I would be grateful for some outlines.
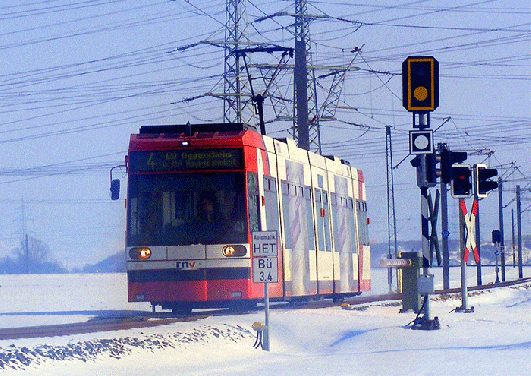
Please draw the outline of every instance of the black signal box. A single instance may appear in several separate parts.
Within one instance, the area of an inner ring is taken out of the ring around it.
[[[476,170],[476,195],[480,198],[486,198],[489,191],[498,188],[498,182],[489,179],[498,175],[497,169],[487,168],[487,166],[483,164],[479,164],[475,166]]]
[[[452,166],[452,179],[451,186],[452,190],[451,193],[454,198],[466,198],[471,196],[473,187],[472,182],[472,171],[469,165],[463,165],[460,164]]]
[[[456,164],[460,164],[467,159],[467,152],[461,152],[451,151],[445,148],[440,153],[441,159],[440,157],[441,169],[441,176],[442,182],[446,183],[450,183],[452,179],[452,165]]]
[[[426,56],[410,56],[402,63],[403,99],[403,105],[408,111],[412,112],[423,113],[435,110],[439,104],[439,63],[434,57]]]

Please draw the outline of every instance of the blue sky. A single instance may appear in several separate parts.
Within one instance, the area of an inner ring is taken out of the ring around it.
[[[145,125],[222,120],[222,102],[213,95],[222,92],[223,50],[219,45],[224,40],[225,0],[134,0],[52,0],[44,2],[6,0],[0,7],[2,26],[0,44],[0,159],[0,257],[19,245],[24,225],[28,233],[49,244],[54,256],[70,267],[96,261],[124,248],[125,204],[109,200],[109,167],[123,163],[130,135]],[[411,116],[401,105],[401,63],[408,55],[433,55],[440,63],[440,107],[430,116],[436,142],[447,142],[451,149],[471,151],[470,162],[498,166],[507,181],[503,204],[511,202],[516,184],[529,188],[531,173],[531,105],[530,66],[531,12],[526,1],[370,1],[308,1],[308,14],[317,16],[311,24],[312,59],[315,66],[349,65],[360,68],[347,74],[334,120],[321,125],[323,153],[341,156],[366,172],[372,240],[387,240],[385,161],[385,125],[393,126],[394,163],[406,159],[394,170],[399,239],[420,238],[420,198],[408,152],[408,132],[411,128]],[[293,1],[277,0],[263,4],[245,0],[248,41],[292,47]],[[481,203],[484,239],[497,227],[497,194],[493,193]],[[290,124],[276,121],[272,107],[265,103],[270,136],[285,137]],[[281,93],[290,100],[291,78],[287,71],[277,78]],[[331,82],[331,76],[318,79],[318,101],[324,99]],[[252,54],[252,63],[278,63],[278,55]],[[452,238],[456,233],[457,202],[450,201]],[[511,203],[505,211],[506,234],[510,234]],[[524,234],[530,234],[530,209],[524,215]],[[528,208],[530,193],[525,191],[522,208]],[[264,89],[262,81],[255,79],[255,90]],[[322,68],[315,75],[326,76],[330,71]],[[251,67],[252,77],[259,77],[259,71]]]

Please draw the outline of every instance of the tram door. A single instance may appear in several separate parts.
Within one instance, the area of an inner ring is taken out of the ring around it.
[[[285,239],[284,265],[286,272],[285,288],[287,296],[300,296],[312,294],[317,292],[316,263],[316,258],[312,210],[311,191],[310,184],[304,184],[305,169],[303,164],[286,160],[286,180],[281,181],[283,225],[283,231]]]
[[[333,293],[333,257],[331,239],[330,223],[329,200],[329,195],[327,190],[326,181],[322,175],[316,175],[317,179],[317,187],[314,188],[315,214],[315,220],[317,251],[317,278],[318,284],[317,288],[319,294]]]
[[[335,292],[340,293],[353,292],[358,290],[358,265],[356,243],[356,236],[353,199],[349,197],[348,182],[347,177],[335,176],[335,193],[331,194],[331,199],[334,229],[333,234],[334,238],[335,258],[338,263],[334,265],[335,271],[334,279],[336,283],[335,288]]]

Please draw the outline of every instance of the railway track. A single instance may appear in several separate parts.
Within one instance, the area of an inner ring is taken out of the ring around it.
[[[130,314],[117,317],[96,317],[85,322],[56,325],[50,325],[8,328],[0,328],[0,340],[28,338],[39,338],[110,331],[126,330],[136,328],[147,328],[172,324],[178,322],[190,322],[202,320],[211,316],[234,314],[234,311],[226,310],[213,310],[208,312],[197,312],[187,316],[177,317],[165,312],[154,313],[138,311],[131,311]],[[302,304],[281,304],[272,306],[273,309],[299,308],[310,309],[325,308],[340,305],[340,302],[335,302],[330,299],[310,300]],[[359,305],[388,300],[401,300],[401,294],[395,293],[370,296],[360,296],[344,299],[351,305]],[[531,282],[531,277],[517,280],[479,286],[468,286],[468,292],[504,287]],[[460,293],[460,287],[446,290],[435,290],[436,295]]]
[[[201,320],[209,316],[209,315],[200,314],[183,317],[177,317],[157,318],[148,312],[144,314],[127,317],[107,318],[97,317],[84,322],[56,325],[50,325],[8,328],[0,328],[0,340],[27,338],[38,338],[91,333],[97,332],[126,330],[134,328],[146,328],[164,325],[168,325],[177,322],[189,322]]]

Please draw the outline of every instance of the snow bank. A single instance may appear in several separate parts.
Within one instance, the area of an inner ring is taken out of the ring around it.
[[[432,298],[431,313],[440,319],[441,329],[437,331],[413,331],[407,326],[416,316],[411,312],[399,313],[399,303],[392,301],[355,306],[350,311],[335,307],[320,309],[276,309],[271,312],[271,353],[253,349],[254,335],[250,326],[256,321],[264,321],[264,312],[227,316],[216,316],[197,322],[173,324],[154,328],[38,339],[0,341],[0,359],[3,363],[0,373],[8,375],[156,375],[160,376],[179,375],[363,375],[371,374],[392,375],[453,375],[460,373],[487,375],[524,375],[531,369],[531,314],[531,283],[516,286],[470,293],[469,304],[475,307],[475,313],[457,313],[453,310],[461,304],[459,294]],[[92,307],[105,312],[123,309],[122,302],[103,296],[106,290],[94,285],[122,279],[121,275],[110,275],[103,278],[81,279],[101,294],[98,298],[86,293],[82,308]],[[386,282],[386,273],[377,271],[372,277]],[[45,298],[41,306],[52,308]],[[33,303],[36,309],[40,306],[36,298]],[[21,286],[20,291],[32,290]],[[40,284],[33,279],[34,288]],[[110,303],[101,303],[107,299]]]

